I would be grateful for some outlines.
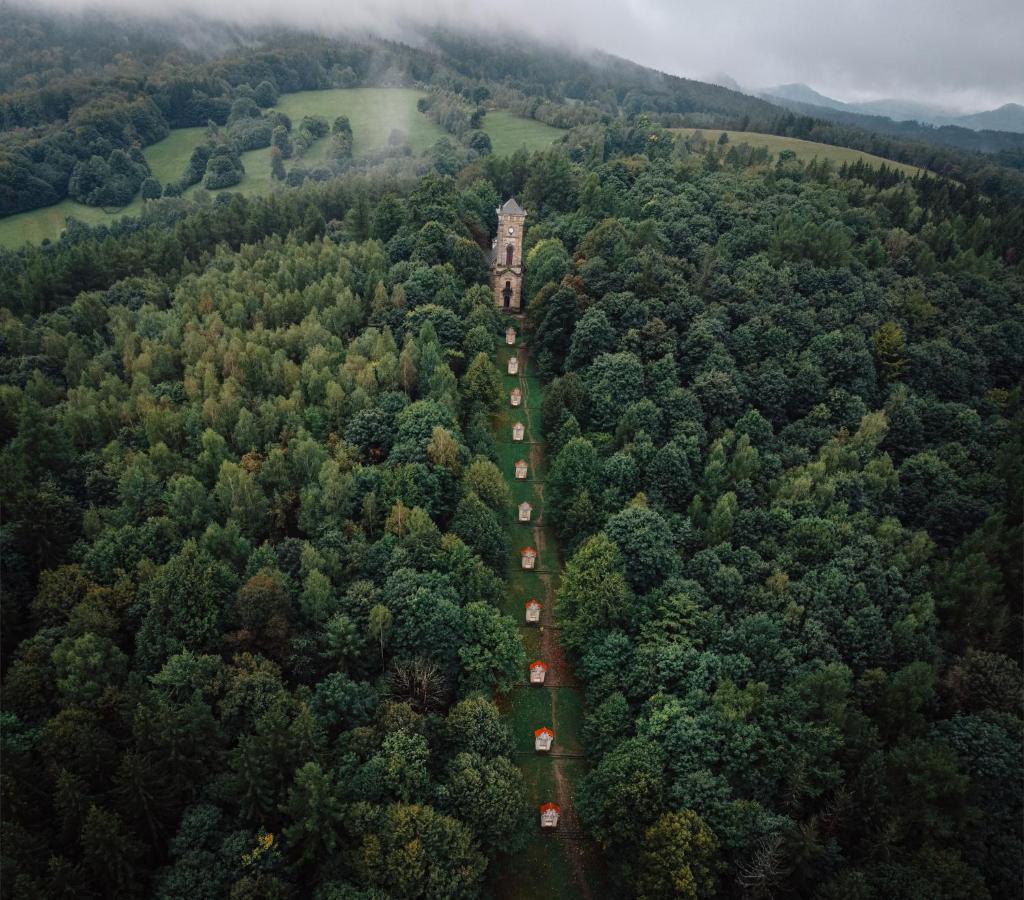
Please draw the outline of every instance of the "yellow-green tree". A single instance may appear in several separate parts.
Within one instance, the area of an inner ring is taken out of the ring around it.
[[[899,379],[903,374],[907,366],[906,349],[906,341],[903,331],[899,325],[891,320],[882,324],[873,336],[874,355],[881,374],[885,381],[890,383]]]
[[[716,837],[701,817],[692,810],[664,813],[645,833],[639,864],[639,873],[636,887],[638,900],[660,900],[664,898],[683,898],[687,900],[710,897],[714,895],[717,880],[716,876],[718,843]]]

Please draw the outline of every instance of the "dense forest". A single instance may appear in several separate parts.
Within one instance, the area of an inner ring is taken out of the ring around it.
[[[781,169],[766,179],[705,170],[699,177],[635,155],[580,172],[571,203],[542,205],[531,229],[527,275],[533,351],[551,379],[544,416],[549,443],[557,451],[545,496],[566,543],[575,549],[563,575],[558,612],[588,695],[588,746],[596,756],[580,802],[582,818],[601,843],[620,891],[641,896],[1020,897],[1021,845],[1021,374],[1024,331],[1021,274],[997,265],[984,275],[964,272],[928,237],[953,226],[932,211],[928,194],[907,184],[877,190],[862,182]]]
[[[501,397],[490,354],[499,328],[472,233],[486,230],[498,194],[483,180],[463,190],[434,178],[407,195],[380,198],[363,235],[356,217],[333,240],[275,217],[277,234],[235,251],[223,247],[194,267],[116,281],[40,318],[4,316],[4,640],[12,655],[4,687],[5,889],[12,896],[296,896],[349,897],[352,882],[400,896],[475,897],[495,848],[514,849],[523,834],[524,799],[507,732],[490,697],[509,687],[526,663],[515,626],[496,610],[508,488],[494,463],[487,416]],[[311,211],[353,202],[342,185],[336,195],[302,198]]]
[[[133,177],[144,133],[214,120],[208,152],[189,177],[230,179],[241,133],[301,157],[304,135],[331,134],[338,167],[258,199],[219,192],[201,204],[170,196],[110,228],[72,227],[58,242],[0,253],[0,557],[3,669],[0,893],[15,900],[105,897],[360,900],[489,896],[494,864],[516,853],[536,825],[499,703],[527,667],[516,621],[500,613],[511,498],[492,440],[492,414],[506,402],[493,353],[505,326],[486,278],[497,203],[513,195],[526,207],[526,342],[545,383],[542,423],[550,459],[544,507],[568,552],[555,612],[585,694],[588,773],[577,789],[581,824],[600,849],[614,897],[992,900],[1022,896],[1022,491],[1024,487],[1024,241],[1017,171],[960,154],[960,179],[775,159],[732,138],[716,145],[671,134],[677,115],[755,116],[763,104],[722,89],[702,98],[610,67],[566,91],[547,56],[509,50],[501,80],[484,81],[471,46],[438,44],[463,67],[414,68],[438,57],[392,44],[393,54],[294,36],[270,50],[223,55],[179,51],[157,33],[140,46],[135,81],[102,65],[118,37],[94,34],[76,55],[28,15],[0,74],[9,132],[0,151],[0,199],[6,211],[55,195],[85,160],[97,187]],[[424,109],[454,137],[416,160],[401,154],[350,165],[352,131],[344,121],[281,122],[264,115],[273,91],[402,79],[432,84]],[[546,152],[497,157],[479,142],[478,110],[499,100],[574,127]],[[37,177],[38,196],[2,194]]]

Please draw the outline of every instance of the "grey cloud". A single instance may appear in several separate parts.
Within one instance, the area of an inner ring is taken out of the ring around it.
[[[744,85],[763,86],[800,80],[844,101],[900,97],[968,109],[1024,101],[1024,5],[1017,0],[900,0],[716,0],[374,0],[368,3],[333,0],[109,0],[101,5],[130,13],[192,11],[246,23],[275,22],[334,31],[353,28],[393,31],[404,21],[500,28],[506,36],[522,32],[557,41],[598,48],[676,74],[699,78],[725,72]],[[33,3],[76,12],[97,4],[88,0],[37,0]]]

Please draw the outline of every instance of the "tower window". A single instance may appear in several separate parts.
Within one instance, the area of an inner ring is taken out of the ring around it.
[[[512,244],[509,244],[506,248],[506,266],[511,267],[513,263],[513,258],[514,248]]]

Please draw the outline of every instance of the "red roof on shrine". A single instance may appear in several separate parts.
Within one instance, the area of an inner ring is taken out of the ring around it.
[[[534,731],[535,737],[540,736],[544,734],[554,737],[554,733],[552,729],[546,727],[542,727]]]
[[[547,670],[548,668],[547,664],[542,661],[538,661],[533,662],[530,666],[530,670],[541,668],[539,669]]]
[[[558,804],[551,802],[540,805],[540,812],[542,813],[551,810],[553,810],[560,813],[560,807]]]

